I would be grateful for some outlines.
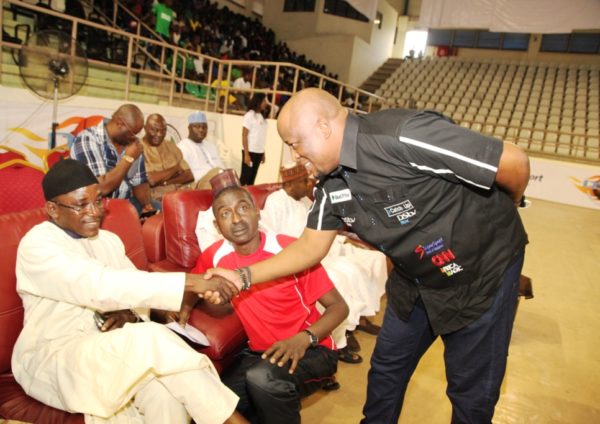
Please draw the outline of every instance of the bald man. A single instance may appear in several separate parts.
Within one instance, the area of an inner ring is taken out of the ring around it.
[[[161,200],[164,194],[186,186],[194,181],[194,177],[187,162],[183,158],[182,152],[172,140],[165,140],[167,125],[166,121],[162,115],[158,114],[150,114],[147,119],[144,128],[145,132],[142,141],[148,181],[151,187],[151,194],[153,199],[157,200]]]
[[[356,116],[344,109],[333,96],[319,89],[312,88],[298,92],[286,104],[278,117],[278,131],[285,143],[293,149],[295,156],[319,181],[306,228],[298,240],[273,257],[250,267],[251,284],[258,284],[311,267],[325,257],[339,229],[344,225],[389,257],[395,266],[386,284],[388,303],[383,324],[371,361],[363,423],[394,423],[398,421],[407,385],[421,357],[437,337],[441,336],[445,346],[444,357],[448,382],[447,393],[453,406],[452,422],[471,423],[491,422],[505,370],[517,294],[518,283],[527,237],[516,208],[521,200],[529,178],[529,158],[516,146],[457,126],[451,120],[436,112],[394,109]],[[217,269],[215,273],[225,276],[241,290],[242,284],[239,272]]]
[[[140,109],[131,103],[120,106],[110,119],[106,119],[96,126],[88,128],[77,136],[71,149],[71,158],[78,160],[86,164],[98,179],[102,194],[106,197],[128,199],[136,208],[139,214],[148,213],[160,208],[160,202],[152,202],[142,151],[142,145],[137,135],[144,126],[144,117]]]

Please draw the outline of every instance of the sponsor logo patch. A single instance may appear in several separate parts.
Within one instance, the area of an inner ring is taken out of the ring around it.
[[[352,196],[350,190],[351,189],[344,189],[342,190],[341,190],[329,193],[331,203],[333,204],[338,203],[349,201],[351,200]]]
[[[351,227],[352,225],[356,220],[356,218],[352,217],[342,217],[343,222],[347,225]]]
[[[444,249],[444,241],[442,237],[441,237],[433,241],[424,245],[419,245],[415,248],[414,253],[419,254],[420,261],[425,255],[428,257],[434,253]]]
[[[409,222],[402,222],[416,215],[416,211],[412,203],[408,200],[383,208],[389,218],[396,217],[400,222],[405,224]]]

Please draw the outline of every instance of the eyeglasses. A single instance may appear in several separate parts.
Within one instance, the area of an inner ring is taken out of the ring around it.
[[[56,204],[58,206],[70,209],[74,211],[78,214],[89,213],[92,211],[92,206],[97,211],[103,210],[105,206],[106,200],[105,198],[101,198],[92,202],[86,203],[82,205],[70,205],[57,201],[52,200],[51,202]]]

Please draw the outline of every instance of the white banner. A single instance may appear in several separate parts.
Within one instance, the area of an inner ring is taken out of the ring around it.
[[[593,166],[538,158],[530,157],[531,171],[529,184],[525,193],[526,197],[537,198],[572,205],[596,209],[600,210],[600,166]]]
[[[422,0],[419,24],[420,28],[459,28],[488,29],[495,32],[546,33],[569,33],[575,30],[600,29],[600,0],[442,0]]]

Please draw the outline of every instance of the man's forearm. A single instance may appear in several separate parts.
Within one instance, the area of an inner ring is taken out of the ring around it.
[[[337,233],[335,230],[329,231],[325,231],[307,230],[306,228],[301,237],[293,242],[276,255],[264,261],[259,262],[250,266],[252,284],[273,280],[285,276],[306,270],[317,264],[326,256]]]
[[[124,160],[120,160],[114,168],[98,178],[100,186],[100,189],[103,195],[107,195],[118,189],[121,184],[125,178],[130,168],[131,164]]]

